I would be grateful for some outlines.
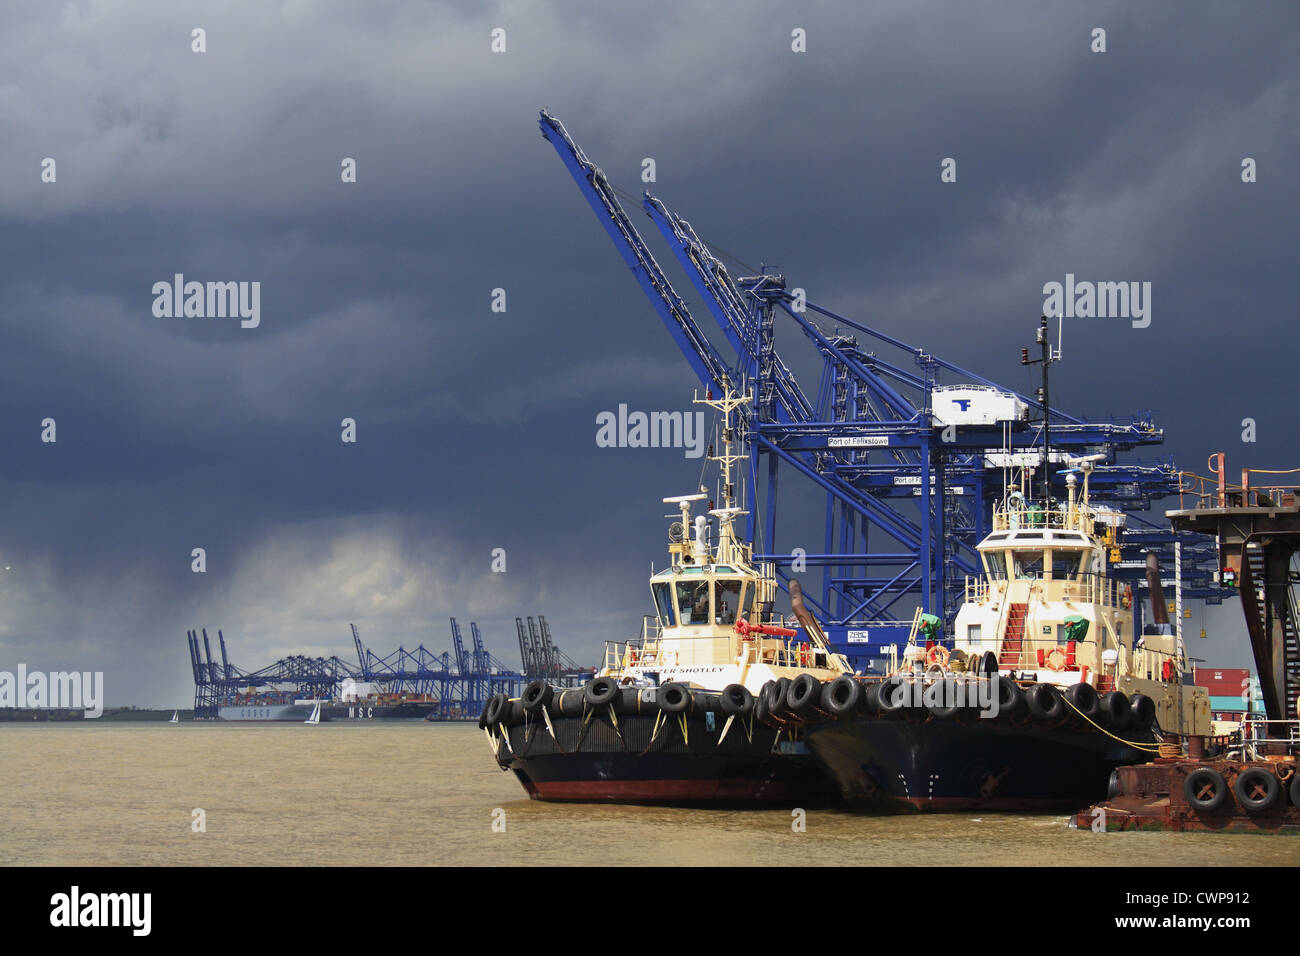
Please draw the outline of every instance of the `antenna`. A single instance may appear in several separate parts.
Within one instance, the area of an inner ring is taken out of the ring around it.
[[[1040,358],[1030,360],[1028,348],[1021,348],[1021,361],[1023,365],[1042,364],[1042,385],[1039,390],[1038,398],[1043,411],[1043,446],[1042,461],[1044,505],[1049,506],[1052,499],[1050,464],[1050,413],[1049,368],[1052,363],[1060,360],[1060,349],[1053,350],[1048,334],[1048,317],[1042,313],[1036,336],[1036,342],[1040,347]],[[1059,317],[1063,329],[1063,315]]]
[[[695,404],[705,404],[723,413],[720,454],[710,457],[720,465],[720,507],[709,512],[719,518],[718,560],[725,563],[739,559],[734,552],[736,545],[733,525],[735,517],[747,513],[736,506],[735,486],[732,477],[732,469],[735,464],[746,459],[747,455],[734,453],[733,445],[736,441],[736,434],[732,422],[732,412],[738,408],[752,402],[752,390],[743,395],[738,395],[728,384],[725,392],[719,399],[714,399],[710,390],[702,400],[696,393]]]

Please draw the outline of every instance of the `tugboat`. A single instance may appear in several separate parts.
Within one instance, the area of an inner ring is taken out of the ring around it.
[[[1091,507],[1087,483],[1099,456],[1072,460],[1066,472],[1067,500],[1056,502],[1045,479],[1041,499],[1033,500],[1028,469],[1020,469],[1019,484],[994,507],[992,530],[978,546],[984,575],[967,579],[965,600],[955,619],[953,641],[939,641],[942,620],[918,610],[900,663],[896,654],[887,677],[866,682],[843,676],[826,688],[828,719],[806,727],[807,746],[825,766],[851,807],[883,810],[1075,810],[1105,797],[1117,767],[1149,761],[1180,749],[1175,741],[1211,732],[1208,692],[1193,686],[1184,651],[1167,622],[1132,640],[1132,590],[1109,577],[1108,556],[1125,521],[1122,512]],[[1163,613],[1158,570],[1151,590]],[[1045,436],[1043,470],[1051,459]]]
[[[606,643],[604,664],[584,687],[566,690],[535,679],[516,700],[499,693],[488,700],[480,719],[500,768],[513,771],[530,797],[541,800],[626,802],[742,804],[768,802],[806,805],[839,802],[835,788],[806,751],[798,720],[775,718],[772,705],[792,717],[819,703],[823,684],[851,671],[847,661],[833,651],[802,602],[797,582],[790,584],[794,623],[773,612],[778,589],[773,565],[753,562],[752,545],[739,541],[733,524],[746,512],[738,508],[731,468],[746,456],[734,453],[733,412],[751,399],[728,390],[722,398],[694,398],[722,414],[721,454],[709,458],[720,466],[720,507],[692,517],[693,506],[708,498],[707,491],[662,499],[680,512],[668,530],[670,565],[649,578],[655,614],[646,616],[639,639]],[[711,518],[717,520],[717,546],[710,546]]]

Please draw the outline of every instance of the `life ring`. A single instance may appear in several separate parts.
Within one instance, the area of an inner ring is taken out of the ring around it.
[[[949,663],[950,653],[944,646],[936,644],[927,651],[926,656],[927,665],[937,664],[946,669]]]
[[[1067,653],[1063,648],[1057,647],[1048,651],[1045,657],[1045,667],[1054,671],[1062,671],[1069,662]],[[1053,661],[1053,655],[1060,655],[1056,662]]]
[[[1133,595],[1131,585],[1126,585],[1121,597],[1121,603],[1123,608],[1127,610],[1131,608],[1133,603]]]

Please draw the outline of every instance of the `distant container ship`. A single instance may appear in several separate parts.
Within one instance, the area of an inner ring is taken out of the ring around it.
[[[381,694],[349,700],[328,702],[322,709],[321,720],[425,720],[438,713],[440,706],[440,700],[429,695],[407,694]]]
[[[226,698],[218,705],[218,718],[224,721],[241,722],[306,721],[318,703],[325,704],[317,699],[298,698],[296,691],[275,691],[255,692],[251,691]]]

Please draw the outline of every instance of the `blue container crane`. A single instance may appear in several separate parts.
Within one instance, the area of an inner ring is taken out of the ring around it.
[[[1043,403],[819,304],[777,274],[733,276],[686,221],[648,191],[641,198],[642,209],[658,229],[711,315],[735,359],[728,361],[704,332],[633,225],[609,179],[584,153],[559,120],[542,110],[538,123],[703,386],[720,395],[729,388],[754,392],[756,402],[740,424],[750,452],[750,483],[756,498],[747,529],[757,560],[773,562],[784,585],[800,566],[822,571],[820,596],[805,584],[804,593],[836,648],[860,660],[880,654],[880,646],[903,639],[912,616],[897,609],[904,598],[951,621],[962,599],[966,577],[981,573],[975,546],[989,529],[991,504],[1004,492],[993,456],[1025,456],[1043,445]],[[1120,461],[1120,454],[1163,442],[1163,432],[1144,414],[1121,420],[1084,419],[1050,408],[1051,447],[1061,460],[1103,454],[1090,481],[1093,499],[1132,513],[1178,491],[1178,471],[1172,462]],[[1176,541],[1183,543],[1184,595],[1218,602],[1225,593],[1214,581],[1215,556],[1195,537],[1144,521],[1115,541],[1122,555],[1115,572],[1137,590],[1145,586],[1141,553],[1155,548],[1167,560]],[[778,550],[776,540],[780,473],[790,472],[825,495],[826,513],[820,552]],[[952,407],[933,407],[943,385],[974,386],[1016,399],[1027,412],[994,424],[952,423]],[[777,349],[776,318],[790,325],[822,361],[817,391],[804,390]],[[525,672],[545,670],[534,642],[517,621]]]

